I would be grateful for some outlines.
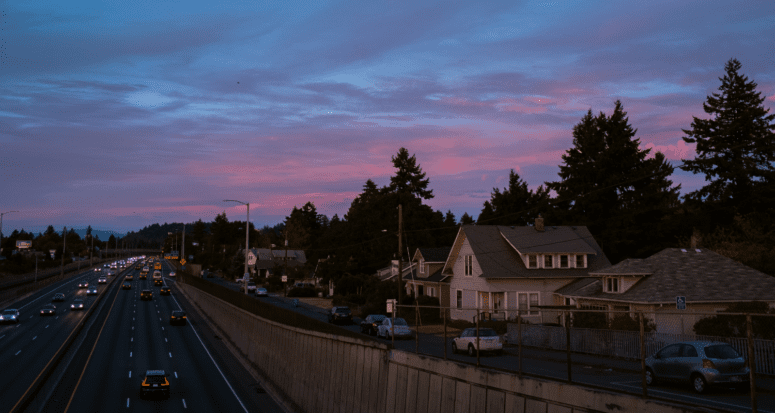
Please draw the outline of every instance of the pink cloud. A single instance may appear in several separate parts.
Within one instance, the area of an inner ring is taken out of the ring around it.
[[[674,145],[657,145],[653,143],[648,143],[642,146],[641,148],[652,149],[649,158],[653,158],[656,152],[660,152],[664,154],[667,159],[680,160],[685,159],[694,158],[695,153],[696,144],[688,144],[681,139],[678,139]]]

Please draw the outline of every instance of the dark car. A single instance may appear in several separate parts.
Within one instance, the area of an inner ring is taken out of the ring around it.
[[[18,309],[7,309],[0,313],[0,323],[19,323],[20,319],[20,313]]]
[[[151,290],[142,290],[140,295],[140,299],[143,300],[151,300],[153,299],[153,295]]]
[[[78,286],[80,287],[78,288],[88,288],[89,285],[87,281],[81,281]]]
[[[328,316],[328,322],[335,324],[352,324],[352,315],[351,311],[349,307],[343,306],[333,306]]]
[[[56,307],[52,304],[47,304],[42,307],[40,311],[40,315],[42,316],[51,315],[55,315],[56,313]]]
[[[171,293],[171,291],[169,287],[167,286],[162,286],[160,290],[160,295],[170,295]]]
[[[72,302],[71,306],[71,310],[83,310],[84,308],[84,301],[81,299],[76,299]]]
[[[61,302],[65,301],[65,295],[62,293],[56,293],[52,298],[52,302]]]
[[[156,279],[153,282],[155,287],[156,286],[162,286],[163,284],[163,280],[161,279]]]
[[[128,274],[125,278],[125,281],[133,281],[133,276],[132,274]]]
[[[708,387],[717,385],[722,386],[734,387],[741,390],[749,389],[749,370],[745,358],[729,344],[720,342],[692,341],[671,344],[663,348],[653,355],[645,360],[646,368],[646,381],[648,385],[652,385],[658,381],[668,381],[682,383],[689,383],[695,392],[702,393],[706,391]]]
[[[378,328],[379,326],[385,318],[385,315],[371,314],[366,317],[360,324],[361,330],[362,333],[374,336],[377,334]]]
[[[87,295],[97,295],[98,293],[98,289],[95,287],[91,287],[87,289]]]
[[[131,289],[131,285],[133,285],[129,282],[124,282],[122,285],[122,289],[126,289],[127,290]]]
[[[143,280],[147,279],[147,274],[143,273],[142,272],[139,276],[140,281],[141,280]]]
[[[170,318],[170,324],[172,325],[176,324],[185,325],[186,323],[186,313],[183,311],[173,311]]]
[[[143,397],[154,396],[169,397],[170,393],[170,384],[167,378],[169,375],[163,370],[147,370],[145,377],[141,384],[141,393]]]

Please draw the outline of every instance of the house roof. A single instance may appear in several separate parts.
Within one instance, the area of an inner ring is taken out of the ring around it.
[[[597,254],[597,252],[589,243],[585,241],[584,237],[592,238],[591,234],[583,227],[560,226],[546,227],[544,231],[538,231],[532,226],[520,226],[516,227],[498,226],[501,233],[517,251],[522,254],[531,253],[566,253],[589,254]]]
[[[615,265],[590,273],[590,275],[595,276],[622,275],[643,276],[653,274],[653,270],[647,261],[643,259],[625,259]]]
[[[442,274],[442,269],[440,268],[432,274],[427,277],[419,277],[416,273],[412,273],[407,276],[403,277],[403,280],[408,281],[433,282],[449,282],[447,275]]]
[[[557,293],[571,297],[643,303],[674,303],[677,296],[685,296],[687,302],[773,301],[775,301],[775,278],[709,250],[703,249],[698,251],[693,249],[668,248],[642,260],[622,265],[618,264],[593,273],[607,275],[614,274],[631,275],[635,274],[620,271],[648,268],[654,272],[644,277],[623,293],[606,293],[602,291],[602,284],[600,280],[578,280],[558,290]]]
[[[438,262],[442,263],[446,261],[451,249],[451,245],[450,247],[428,248],[417,248],[420,254],[426,263],[434,262]]]
[[[582,226],[572,227],[557,227],[558,232],[553,229],[538,233],[533,227],[523,227],[513,228],[505,226],[485,225],[463,225],[457,238],[464,236],[468,241],[472,248],[478,264],[482,271],[481,277],[486,278],[572,278],[588,276],[588,272],[611,266],[609,261],[586,227]],[[575,251],[568,250],[562,251],[557,248],[550,248],[547,252],[583,253],[588,254],[587,261],[587,268],[547,269],[527,269],[510,239],[519,241],[524,251],[531,247],[524,242],[529,238],[536,246],[567,245],[574,246]],[[520,237],[530,231],[536,233]],[[445,270],[451,264],[447,263]],[[582,248],[581,243],[587,246]]]

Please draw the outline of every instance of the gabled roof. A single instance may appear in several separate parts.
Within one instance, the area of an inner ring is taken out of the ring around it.
[[[582,226],[572,227],[557,227],[558,231],[554,230],[539,232],[532,227],[511,228],[506,226],[484,225],[463,225],[460,230],[453,246],[453,253],[450,257],[457,254],[463,241],[467,239],[472,248],[478,264],[482,271],[482,278],[568,278],[587,277],[589,272],[610,266],[609,261],[586,227]],[[563,252],[553,247],[551,252],[580,253],[587,254],[587,268],[547,269],[527,269],[518,252],[507,238],[521,241],[523,250],[531,247],[523,242],[529,238],[536,246],[547,247],[555,244],[574,246],[575,251],[567,250]],[[445,265],[444,274],[451,275],[451,258]],[[517,235],[535,231],[535,235],[521,237]],[[586,247],[581,246],[582,242]]]
[[[422,282],[447,282],[448,284],[449,280],[447,275],[442,274],[442,269],[440,268],[432,274],[427,277],[420,277],[415,272],[411,273],[403,278],[404,281],[414,281],[414,280]]]
[[[710,250],[702,249],[698,252],[693,249],[668,248],[638,262],[622,263],[593,273],[602,275],[618,274],[618,271],[632,269],[636,271],[647,267],[652,271],[651,275],[646,275],[624,293],[604,293],[599,278],[593,282],[587,280],[574,282],[558,290],[557,294],[577,298],[585,298],[636,303],[675,303],[676,296],[685,296],[687,302],[775,301],[775,278],[720,255]]]
[[[501,233],[518,252],[522,254],[531,253],[558,253],[597,254],[597,252],[589,243],[585,241],[585,237],[591,238],[591,234],[583,227],[558,226],[550,227],[545,227],[545,231],[538,231],[532,226],[522,226],[516,227],[498,226]]]
[[[451,248],[451,247],[427,248],[418,248],[418,252],[422,258],[427,263],[437,262],[441,263],[445,262],[450,252]]]
[[[635,276],[643,276],[653,274],[651,267],[647,261],[643,259],[626,259],[614,265],[591,273],[589,275],[596,276],[622,275]]]

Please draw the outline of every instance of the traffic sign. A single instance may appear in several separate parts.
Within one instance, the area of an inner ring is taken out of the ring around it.
[[[185,259],[181,259],[180,262],[181,265],[185,265],[186,261]]]
[[[283,283],[287,282],[287,276],[285,275],[282,276],[282,281]]]
[[[676,299],[676,305],[678,310],[685,310],[686,308],[686,297],[684,296],[677,296]]]

